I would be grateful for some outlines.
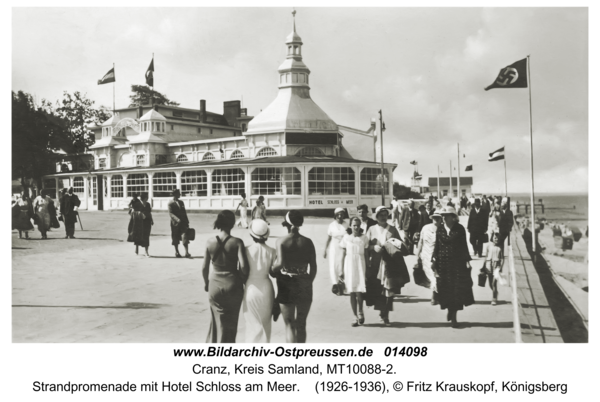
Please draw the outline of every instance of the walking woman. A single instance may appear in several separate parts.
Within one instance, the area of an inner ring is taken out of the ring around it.
[[[280,306],[286,329],[286,342],[291,343],[305,343],[307,338],[306,325],[307,317],[310,310],[313,295],[312,284],[317,273],[316,252],[312,240],[299,234],[299,229],[303,223],[303,216],[298,210],[292,210],[286,214],[284,226],[288,228],[289,234],[278,239],[276,243],[277,260],[273,269],[273,274],[277,281],[278,293],[276,299]]]
[[[12,213],[13,219],[13,229],[17,229],[19,233],[19,238],[22,238],[23,231],[25,235],[25,239],[29,239],[28,232],[34,230],[34,227],[31,222],[31,218],[33,217],[33,210],[31,200],[26,192],[22,191],[21,194],[21,198],[14,204]]]
[[[366,279],[366,290],[365,301],[367,306],[371,306],[380,311],[380,317],[385,326],[390,326],[389,311],[393,311],[393,295],[400,292],[400,288],[410,280],[403,258],[399,255],[392,259],[390,252],[394,253],[395,245],[387,249],[390,239],[396,239],[396,243],[400,243],[400,235],[397,229],[388,223],[389,211],[383,205],[376,208],[375,216],[378,224],[370,228],[367,233],[370,244],[369,253],[370,260],[367,264]],[[408,248],[404,245],[404,253],[408,255]]]
[[[366,269],[366,261],[368,260],[369,242],[361,227],[361,219],[357,217],[350,220],[350,227],[340,243],[342,249],[343,271],[343,277],[345,285],[345,292],[350,295],[351,307],[356,320],[351,324],[353,328],[364,324],[365,319],[363,309],[363,295],[366,291],[366,283],[365,279]]]
[[[205,289],[208,293],[212,319],[206,341],[208,343],[235,343],[240,309],[244,295],[244,280],[248,275],[248,265],[243,240],[230,236],[230,231],[234,227],[236,220],[234,213],[228,209],[219,213],[213,227],[218,231],[216,237],[207,240],[202,271],[205,284]],[[209,268],[212,261],[212,269]]]
[[[254,243],[246,248],[246,253],[248,260],[249,274],[246,284],[242,310],[245,322],[245,343],[269,343],[271,335],[271,321],[274,299],[274,288],[269,276],[276,261],[276,250],[266,245],[270,231],[267,223],[261,220],[256,220],[251,223],[249,231]]]
[[[138,199],[138,194],[134,193],[131,201],[128,205],[130,209],[129,211],[130,217],[128,228],[128,241],[135,243],[135,253],[139,255],[139,246],[144,244],[144,226],[145,224],[144,219],[145,217],[143,213],[144,206],[142,202]]]
[[[345,210],[342,208],[336,208],[334,212],[334,221],[330,223],[327,234],[328,236],[324,253],[324,259],[329,259],[330,279],[333,286],[332,292],[337,293],[338,283],[343,273],[343,269],[342,250],[340,246],[340,242],[346,234],[346,231],[348,227],[344,220]]]
[[[237,208],[236,213],[238,209],[240,212],[240,219],[237,223],[238,228],[239,227],[248,228],[247,210],[248,206],[248,202],[246,199],[246,195],[243,191],[240,195],[241,195],[242,199]]]
[[[251,216],[253,220],[256,219],[260,219],[266,222],[270,225],[271,224],[267,221],[266,212],[266,208],[264,204],[264,198],[263,196],[259,196],[252,211]]]
[[[438,227],[435,246],[432,258],[433,268],[437,273],[437,291],[441,310],[448,309],[447,320],[452,322],[452,328],[458,328],[457,312],[467,306],[474,304],[474,298],[472,288],[473,282],[471,278],[470,254],[467,243],[466,232],[463,226],[459,224],[459,220],[454,207],[445,207],[441,213],[443,217],[443,224]]]
[[[33,209],[36,216],[36,224],[41,234],[42,239],[47,239],[47,233],[51,228],[52,219],[51,218],[51,205],[53,205],[53,201],[50,197],[46,195],[46,190],[41,190],[41,194],[33,200]]]
[[[439,304],[437,296],[436,276],[432,268],[432,256],[434,251],[436,240],[436,234],[438,229],[442,224],[442,215],[440,214],[441,210],[436,210],[430,217],[433,222],[424,226],[421,231],[420,238],[415,254],[418,258],[418,262],[422,267],[431,284],[430,287],[432,294],[431,304],[435,305]]]
[[[148,249],[149,248],[150,236],[153,224],[152,207],[148,201],[149,195],[145,192],[141,194],[141,199],[143,219],[143,233],[142,240],[138,245],[145,248],[145,257],[150,257]],[[136,242],[136,254],[137,250],[138,244]]]
[[[176,253],[175,255],[177,259],[182,257],[179,251],[178,246],[180,242],[183,244],[185,251],[185,258],[192,258],[188,250],[189,240],[187,235],[187,231],[189,227],[189,221],[184,203],[179,199],[181,194],[179,189],[175,189],[172,193],[173,199],[168,202],[168,209],[171,220],[170,221],[172,244],[174,246]],[[235,223],[235,217],[234,219],[234,225]]]

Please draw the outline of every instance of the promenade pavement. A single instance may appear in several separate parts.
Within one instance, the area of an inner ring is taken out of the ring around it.
[[[126,230],[129,217],[126,212],[92,212],[80,211],[85,231],[77,226],[76,239],[64,239],[64,229],[49,232],[47,240],[41,240],[39,232],[30,233],[31,240],[19,239],[15,230],[12,237],[12,326],[13,342],[102,343],[138,343],[205,342],[210,320],[210,311],[201,273],[205,240],[214,234],[212,226],[216,214],[190,214],[191,227],[196,229],[196,240],[189,245],[193,259],[176,259],[171,244],[168,213],[155,212],[150,249],[151,258],[134,255],[134,244],[126,242]],[[315,343],[405,343],[514,342],[510,288],[501,288],[498,306],[491,306],[491,289],[477,287],[477,274],[484,261],[480,259],[472,260],[475,303],[457,314],[461,327],[454,330],[446,320],[446,311],[430,304],[431,291],[411,283],[404,287],[394,303],[394,311],[390,313],[391,327],[383,327],[375,310],[365,307],[365,326],[354,328],[350,325],[353,319],[348,296],[332,295],[327,261],[322,259],[329,219],[307,218],[300,232],[314,240],[318,256],[318,273],[313,286],[314,298],[307,324],[308,342]],[[272,217],[269,245],[274,246],[276,238],[285,234],[280,217]],[[285,343],[284,325],[280,317],[272,326],[272,343]],[[247,230],[235,228],[231,234],[242,238],[247,246],[252,242]],[[244,342],[244,322],[241,313],[237,342]],[[416,261],[415,255],[405,258],[410,273]]]

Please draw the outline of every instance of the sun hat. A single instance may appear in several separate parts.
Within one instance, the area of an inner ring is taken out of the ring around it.
[[[334,216],[337,216],[338,213],[344,213],[346,209],[339,207],[334,210]]]
[[[441,215],[453,215],[458,216],[455,208],[451,206],[447,206],[441,211]]]
[[[389,210],[384,206],[380,206],[376,208],[375,212],[375,216],[377,217],[381,211],[385,210],[389,215]]]
[[[438,208],[434,210],[433,214],[431,214],[431,217],[440,217],[441,219],[442,215],[442,209]]]
[[[257,239],[261,239],[265,240],[268,239],[270,232],[268,225],[264,220],[256,219],[251,222],[249,229],[249,234],[253,237]]]

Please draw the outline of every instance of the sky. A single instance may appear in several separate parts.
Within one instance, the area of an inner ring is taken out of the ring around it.
[[[381,108],[385,122],[384,161],[398,164],[393,178],[403,184],[409,184],[413,166],[408,163],[416,159],[423,177],[436,177],[439,164],[442,176],[448,176],[450,162],[457,167],[457,143],[460,147],[461,176],[473,175],[473,192],[498,193],[504,192],[504,163],[487,161],[488,154],[505,146],[509,193],[531,191],[529,111],[528,89],[483,89],[495,80],[500,69],[530,55],[534,168],[536,192],[588,192],[588,8],[296,8],[296,29],[303,41],[303,60],[310,69],[311,98],[338,124],[366,130]],[[285,39],[292,29],[291,8],[16,8],[12,9],[12,90],[32,93],[37,99],[60,100],[64,91],[84,93],[97,104],[112,108],[113,84],[98,86],[97,81],[116,63],[116,108],[128,106],[131,84],[145,84],[144,75],[154,52],[155,88],[186,108],[199,108],[199,99],[206,99],[208,111],[222,113],[223,101],[242,99],[250,115],[256,115],[276,98],[278,77],[277,68],[285,58]],[[466,165],[473,165],[473,172],[463,172]]]

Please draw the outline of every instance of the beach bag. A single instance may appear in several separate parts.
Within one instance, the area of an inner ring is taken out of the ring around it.
[[[421,261],[418,261],[413,268],[413,277],[415,284],[426,288],[430,288],[431,284],[431,282],[425,273],[423,269]]]
[[[194,241],[195,239],[195,229],[191,228],[188,228],[186,231],[186,238],[190,241]]]

